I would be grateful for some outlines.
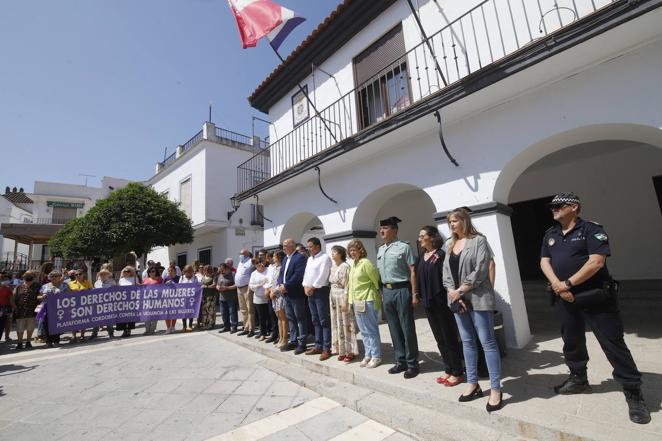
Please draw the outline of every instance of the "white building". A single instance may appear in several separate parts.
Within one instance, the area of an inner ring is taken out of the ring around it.
[[[111,191],[125,187],[130,181],[111,177],[102,177],[100,187],[52,182],[35,181],[33,193],[16,192],[7,190],[0,200],[0,213],[5,214],[1,220],[0,232],[2,239],[2,262],[6,266],[37,268],[40,264],[51,259],[47,244],[48,240],[70,219],[81,217],[100,199],[107,197]],[[13,208],[9,212],[3,207],[6,201],[12,202]]]
[[[203,125],[203,129],[182,145],[178,146],[175,153],[156,165],[156,174],[145,183],[177,203],[192,221],[194,232],[194,243],[152,249],[147,258],[166,265],[171,260],[177,261],[180,268],[197,260],[202,263],[217,265],[232,256],[236,262],[240,249],[245,248],[255,251],[262,245],[262,212],[256,208],[256,199],[244,204],[235,212],[230,200],[237,190],[236,166],[250,158],[265,145],[258,137],[252,138],[220,128],[209,122]]]
[[[402,218],[400,237],[414,243],[419,226],[434,223],[447,233],[446,214],[457,206],[471,207],[476,227],[486,235],[496,254],[498,309],[503,311],[508,345],[522,347],[531,339],[522,281],[541,279],[538,268],[541,237],[553,221],[544,205],[555,192],[574,191],[583,199],[583,216],[601,222],[609,233],[613,254],[607,264],[616,279],[662,279],[662,150],[662,91],[660,80],[662,69],[662,0],[484,1],[420,0],[416,2],[427,38],[425,42],[406,1],[383,0],[378,2],[346,0],[253,92],[249,102],[272,119],[271,146],[238,167],[238,200],[249,200],[259,194],[265,215],[273,221],[264,231],[264,246],[275,246],[287,237],[323,236],[327,247],[361,237],[375,257],[377,221],[392,214]],[[441,111],[444,140],[459,166],[454,165],[441,146],[435,110]],[[323,118],[317,117],[300,92],[297,81],[305,87]],[[321,169],[321,188],[315,167]]]

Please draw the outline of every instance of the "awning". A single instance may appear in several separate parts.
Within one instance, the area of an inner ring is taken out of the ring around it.
[[[12,239],[20,243],[27,244],[46,244],[49,240],[63,225],[51,224],[34,224],[12,223],[2,223],[0,226],[0,234],[5,238]]]

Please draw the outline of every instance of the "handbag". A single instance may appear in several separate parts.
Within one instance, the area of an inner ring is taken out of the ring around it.
[[[366,301],[364,300],[354,300],[354,307],[355,311],[361,313],[365,313],[366,311]]]
[[[573,293],[574,299],[574,303],[581,308],[586,308],[596,306],[608,302],[614,297],[618,290],[618,284],[616,281],[606,282],[603,287],[588,290],[576,293]]]

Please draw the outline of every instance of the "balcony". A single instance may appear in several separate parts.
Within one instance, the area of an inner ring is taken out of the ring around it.
[[[157,162],[156,172],[157,174],[169,167],[180,157],[204,140],[206,140],[226,145],[253,153],[255,153],[267,148],[269,144],[265,141],[257,137],[252,138],[248,136],[215,126],[213,123],[205,123],[203,129],[198,132],[182,145],[177,146],[176,150],[162,161]]]
[[[576,28],[601,14],[621,15],[632,3],[626,0],[484,0],[410,49],[402,56],[383,67],[381,71],[363,82],[290,132],[237,167],[238,190],[237,196],[240,201],[293,175],[304,171],[361,144],[362,136],[389,120],[439,97],[454,94],[457,100],[471,92],[465,87],[471,80],[481,84],[475,90],[490,84],[483,78],[498,65],[520,56],[524,60],[520,64],[527,68],[553,53],[547,49],[543,56],[527,57],[527,52],[540,45],[553,46],[560,33]],[[425,112],[429,113],[436,108],[428,108]],[[513,70],[501,78],[517,71]]]

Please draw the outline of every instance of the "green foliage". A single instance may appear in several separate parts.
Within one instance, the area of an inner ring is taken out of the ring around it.
[[[112,192],[108,198],[97,201],[96,205],[83,217],[69,222],[52,238],[49,244],[53,253],[67,258],[104,256],[109,257],[134,251],[140,256],[156,246],[168,246],[180,243],[190,243],[193,239],[193,231],[190,220],[173,202],[149,188],[137,183],[131,183],[125,188]]]

